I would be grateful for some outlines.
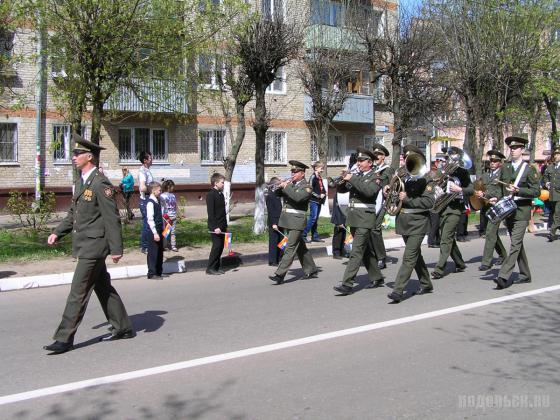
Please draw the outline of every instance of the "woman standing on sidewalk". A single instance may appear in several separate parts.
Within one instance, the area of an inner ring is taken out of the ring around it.
[[[129,221],[133,219],[134,217],[133,213],[130,207],[130,200],[134,192],[134,179],[132,175],[126,167],[122,167],[123,178],[121,184],[121,188],[123,195],[125,203],[125,207],[127,214],[127,220]]]

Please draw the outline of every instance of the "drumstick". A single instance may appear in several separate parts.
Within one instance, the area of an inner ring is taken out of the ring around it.
[[[503,181],[498,180],[494,180],[493,183],[499,183],[504,185],[508,187],[512,187],[518,189],[520,189],[512,184],[503,182]]]

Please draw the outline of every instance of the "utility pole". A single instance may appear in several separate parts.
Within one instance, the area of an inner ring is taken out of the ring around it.
[[[46,60],[44,49],[45,37],[45,32],[40,10],[38,10],[38,40],[37,53],[38,57],[37,64],[36,106],[36,148],[35,171],[35,206],[36,210],[40,206],[42,189],[42,176],[41,172],[42,160],[41,149],[43,130],[43,113],[44,103],[43,99],[44,95],[45,74]]]

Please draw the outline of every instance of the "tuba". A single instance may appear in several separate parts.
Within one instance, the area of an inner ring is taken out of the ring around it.
[[[453,193],[447,191],[448,182],[453,182],[457,184],[459,182],[458,178],[453,176],[454,172],[456,172],[459,167],[467,170],[472,167],[472,161],[468,155],[463,150],[456,147],[451,147],[448,149],[449,159],[443,167],[441,171],[441,176],[435,179],[435,202],[433,207],[431,210],[432,213],[439,213],[452,201],[460,197],[462,193],[458,192]]]
[[[388,185],[388,191],[385,203],[385,210],[389,215],[394,216],[398,214],[402,206],[402,202],[399,198],[399,193],[404,191],[404,184],[405,180],[410,178],[415,179],[422,177],[427,172],[426,162],[422,155],[415,153],[409,153],[405,161],[405,165],[398,169]]]

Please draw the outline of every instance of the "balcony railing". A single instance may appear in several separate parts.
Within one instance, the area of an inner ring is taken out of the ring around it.
[[[188,113],[188,108],[187,99],[185,93],[176,88],[174,84],[162,81],[154,81],[149,84],[140,84],[134,88],[122,87],[117,90],[105,104],[105,110],[132,112],[171,113],[179,113],[184,114]]]
[[[367,123],[371,124],[373,121],[373,103],[374,99],[372,96],[360,95],[350,95],[346,100],[343,109],[335,116],[334,121],[339,122]],[[308,95],[304,95],[304,121],[312,121],[313,107],[311,97]]]
[[[359,39],[355,32],[347,28],[343,28],[334,26],[316,24],[309,27],[306,32],[305,40],[307,49],[338,49],[357,52],[365,50]]]

